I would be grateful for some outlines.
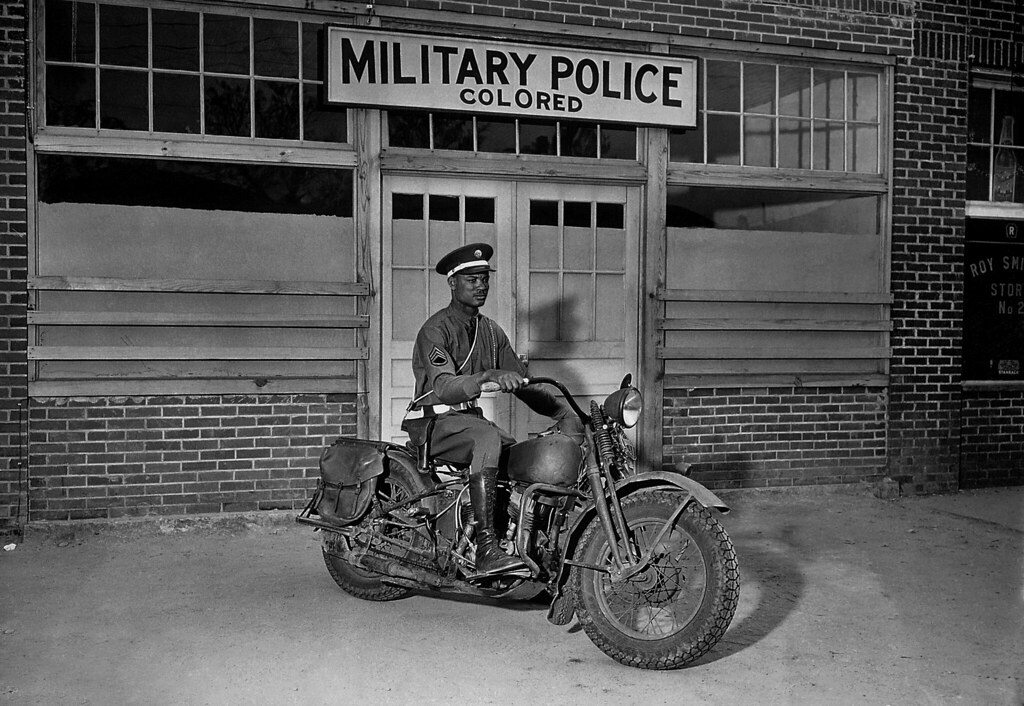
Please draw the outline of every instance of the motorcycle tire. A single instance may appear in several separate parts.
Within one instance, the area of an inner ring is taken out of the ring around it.
[[[380,602],[396,600],[406,597],[411,593],[410,589],[385,582],[381,574],[353,565],[341,556],[324,547],[322,551],[324,560],[330,575],[338,586],[347,593],[360,599]],[[377,496],[382,504],[387,504],[410,497],[422,491],[425,487],[420,478],[402,464],[392,463],[388,472],[380,480],[376,490]],[[395,537],[412,543],[422,539],[412,530],[395,530]],[[362,521],[370,522],[369,516]]]
[[[670,530],[655,547],[651,562],[643,571],[619,583],[613,583],[608,573],[574,566],[569,581],[579,622],[592,642],[613,659],[625,665],[645,669],[676,669],[691,663],[710,651],[723,637],[735,613],[739,596],[739,570],[735,550],[725,530],[706,508],[693,501],[683,511]],[[622,510],[633,541],[635,556],[643,556],[682,500],[680,493],[657,488],[641,490],[622,499]],[[593,566],[611,566],[610,545],[601,523],[595,519],[583,534],[574,556],[577,562]],[[626,546],[620,542],[620,553]]]

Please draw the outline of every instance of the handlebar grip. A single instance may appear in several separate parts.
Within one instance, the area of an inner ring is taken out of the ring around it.
[[[501,390],[500,384],[493,382],[484,382],[481,386],[481,393],[488,393],[497,392]],[[523,378],[524,385],[530,385],[530,378]]]

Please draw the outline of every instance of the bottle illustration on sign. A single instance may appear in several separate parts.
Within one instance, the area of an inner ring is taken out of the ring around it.
[[[1012,148],[1013,140],[1014,120],[1012,116],[1005,116],[1002,121],[999,144],[995,154],[993,169],[993,201],[1002,202],[1015,202],[1017,160]]]

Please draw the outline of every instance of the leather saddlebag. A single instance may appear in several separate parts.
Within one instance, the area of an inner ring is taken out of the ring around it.
[[[322,451],[319,461],[321,475],[315,505],[316,513],[326,522],[343,526],[358,522],[369,508],[377,477],[384,473],[384,454],[375,444],[361,440],[341,438]]]

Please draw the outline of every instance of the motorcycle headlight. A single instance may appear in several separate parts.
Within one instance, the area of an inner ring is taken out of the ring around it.
[[[631,428],[637,424],[643,408],[643,400],[639,391],[633,387],[626,387],[618,390],[607,397],[604,403],[604,409],[609,418],[625,428]]]

